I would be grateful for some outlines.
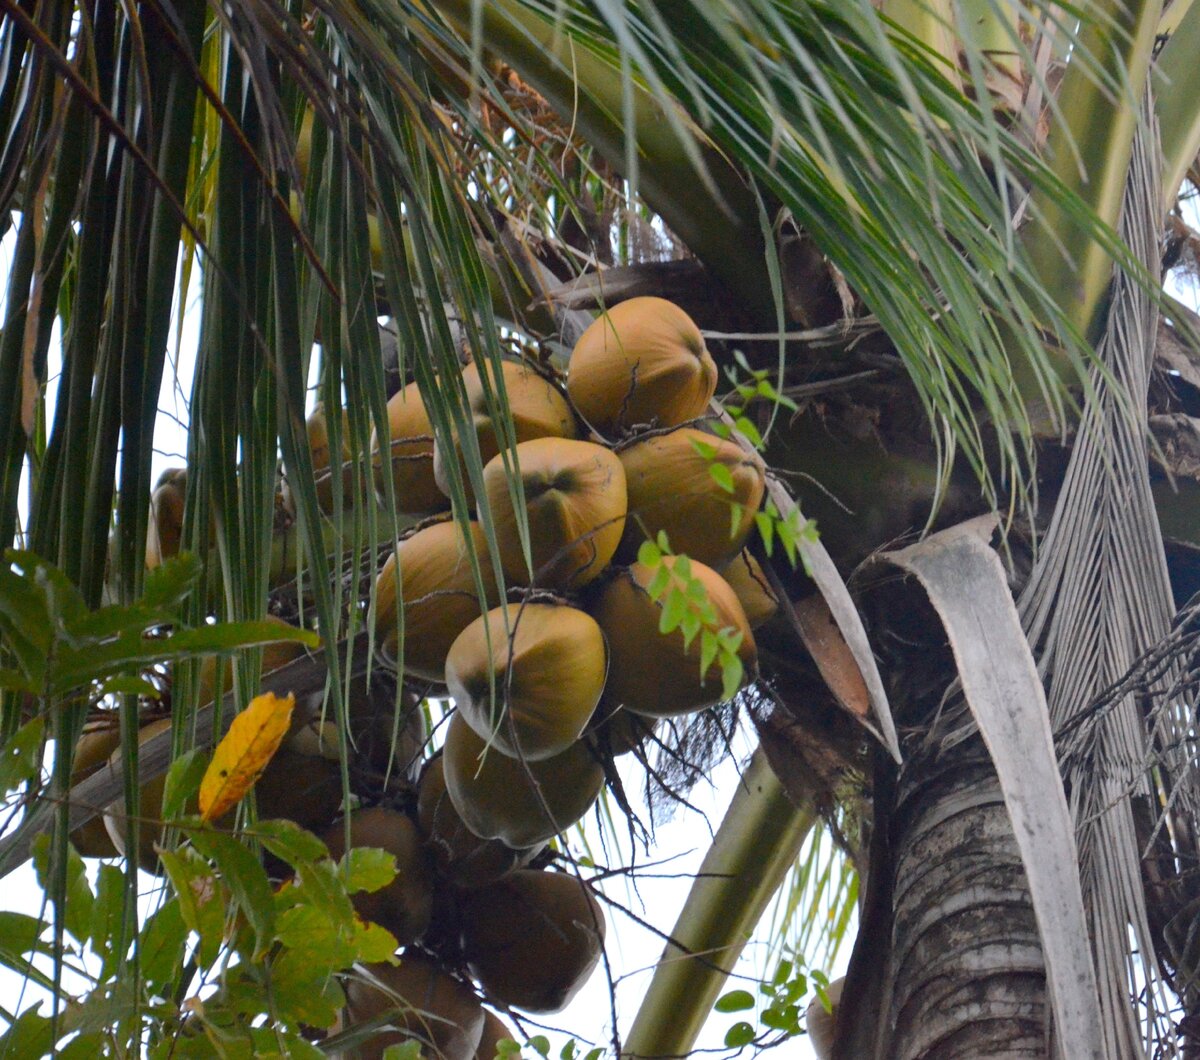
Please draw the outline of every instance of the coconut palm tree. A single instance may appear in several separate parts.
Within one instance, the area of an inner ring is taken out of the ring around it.
[[[730,380],[722,422],[775,469],[759,552],[782,612],[762,636],[762,673],[741,704],[762,741],[684,911],[624,1049],[630,1056],[686,1056],[739,948],[817,821],[831,823],[862,878],[860,928],[837,1021],[834,1056],[1190,1055],[1197,1045],[1197,762],[1189,680],[1190,612],[1175,612],[1194,587],[1194,317],[1160,290],[1164,269],[1197,247],[1179,204],[1200,147],[1192,68],[1200,17],[1190,4],[1097,3],[1086,10],[992,2],[575,4],[358,1],[6,3],[0,28],[0,194],[14,249],[0,350],[0,541],[19,542],[62,570],[90,608],[142,597],[161,386],[177,369],[180,290],[200,289],[202,324],[189,404],[183,541],[209,573],[182,607],[185,621],[260,619],[270,600],[318,626],[327,644],[325,689],[346,781],[352,752],[344,689],[358,669],[371,574],[404,525],[385,475],[382,508],[372,507],[371,433],[386,431],[388,393],[414,379],[439,438],[467,438],[449,493],[458,519],[482,490],[482,465],[457,371],[461,354],[495,364],[510,341],[561,367],[590,315],[640,293],[666,296],[694,313]],[[44,872],[61,933],[70,917],[70,760],[89,707],[76,695],[44,715],[57,750],[48,784],[0,851],[0,872],[16,865],[43,831],[55,834]],[[183,662],[174,679],[175,752],[196,737],[197,675]],[[137,846],[138,784],[170,756],[127,752],[123,779],[131,849]],[[322,498],[305,424],[308,379],[330,416]],[[139,690],[116,685],[127,746],[136,744]],[[5,736],[29,732],[30,700],[4,700]],[[249,665],[238,670],[239,702],[255,687]],[[277,514],[280,458],[291,499]],[[478,591],[496,572],[474,563]],[[486,398],[502,424],[504,396]]]

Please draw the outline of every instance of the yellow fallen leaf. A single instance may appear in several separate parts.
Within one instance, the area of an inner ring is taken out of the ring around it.
[[[217,819],[238,803],[255,783],[274,755],[288,731],[296,699],[290,694],[282,698],[268,692],[254,698],[246,708],[234,718],[228,731],[214,750],[213,756],[202,780],[199,793],[199,806],[202,819],[206,821]]]

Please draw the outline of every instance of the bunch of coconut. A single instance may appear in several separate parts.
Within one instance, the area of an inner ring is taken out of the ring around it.
[[[766,578],[745,547],[764,495],[762,460],[705,427],[717,372],[697,327],[683,311],[662,299],[640,298],[617,305],[586,330],[573,352],[564,395],[552,379],[516,361],[462,372],[478,449],[485,458],[476,521],[464,527],[448,519],[421,526],[405,539],[379,572],[372,611],[376,641],[408,676],[445,687],[458,708],[446,734],[439,782],[456,820],[474,839],[516,851],[533,849],[583,817],[603,786],[603,758],[635,748],[659,719],[703,709],[721,701],[723,688],[719,665],[700,670],[705,635],[723,632],[750,677],[757,661],[752,626],[770,615],[773,605]],[[410,510],[428,510],[433,487],[463,484],[460,438],[438,445],[413,385],[393,398],[392,485],[397,499],[417,497]],[[665,603],[681,594],[696,617],[661,635]],[[670,552],[653,568],[637,562],[641,543],[665,538]],[[500,430],[489,414],[488,393],[513,411],[512,433]]]
[[[497,1042],[514,1036],[501,1021],[482,1007],[480,996],[495,1007],[540,1015],[561,1011],[588,980],[601,958],[606,931],[604,915],[590,887],[570,873],[522,869],[487,887],[472,891],[456,906],[459,920],[449,947],[443,946],[436,956],[430,951],[408,948],[395,963],[360,967],[342,979],[347,1001],[343,1022],[347,1029],[371,1021],[383,1025],[352,1054],[362,1058],[380,1058],[388,1046],[415,1040],[422,1044],[422,1055],[450,1060],[495,1059]]]

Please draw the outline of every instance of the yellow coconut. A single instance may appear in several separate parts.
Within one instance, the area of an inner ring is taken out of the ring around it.
[[[350,847],[381,848],[395,858],[398,871],[394,881],[374,892],[360,892],[352,896],[354,907],[363,919],[379,924],[393,934],[402,946],[419,940],[429,926],[433,904],[433,872],[416,825],[406,814],[381,806],[353,811],[349,817]],[[346,822],[340,820],[325,832],[324,839],[333,857],[340,860],[346,850]]]
[[[747,550],[743,550],[720,572],[734,591],[742,605],[751,629],[757,629],[771,619],[778,610],[779,602],[770,581],[755,557]]]
[[[603,785],[603,768],[583,740],[558,755],[545,760],[523,762],[507,756],[494,747],[485,750],[485,743],[457,713],[448,727],[444,750],[444,772],[447,791],[455,808],[469,829],[482,838],[498,838],[513,848],[527,848],[544,842],[578,822],[593,804]]]
[[[448,521],[428,526],[402,541],[394,554],[385,563],[377,579],[374,618],[375,633],[384,651],[395,656],[398,646],[397,578],[404,607],[403,672],[425,680],[443,681],[446,655],[457,636],[481,614],[464,532],[456,522]],[[490,609],[498,600],[485,538],[478,524],[470,523],[470,533],[486,589],[486,604]]]
[[[541,844],[522,849],[512,848],[498,839],[482,839],[468,829],[449,797],[446,788],[443,756],[439,755],[429,762],[421,776],[418,787],[418,823],[440,877],[460,888],[471,889],[488,885],[529,863],[542,848]]]
[[[623,466],[614,452],[590,442],[545,438],[519,444],[515,450],[523,486],[531,550],[533,584],[562,589],[578,589],[595,579],[610,562],[623,533],[627,501]],[[484,484],[505,576],[515,584],[531,584],[530,574],[521,549],[516,513],[509,490],[509,476],[499,455],[484,468]]]
[[[635,559],[640,542],[666,532],[672,550],[711,566],[721,567],[741,550],[751,530],[765,490],[765,466],[757,456],[746,453],[738,444],[689,427],[663,435],[652,435],[621,450],[619,456],[625,470],[629,511],[618,557],[629,563]]]
[[[554,1013],[564,1008],[588,979],[600,959],[605,939],[605,917],[589,887],[574,876],[566,873],[523,870],[490,887],[474,893],[462,908],[462,947],[471,972],[491,1000],[532,1013]]]
[[[75,750],[70,781],[72,787],[98,772],[106,763],[121,741],[117,716],[114,711],[110,716],[102,718],[86,725]],[[109,835],[102,815],[92,819],[72,832],[69,839],[82,857],[116,857],[118,852]]]
[[[825,994],[832,1007],[828,1012],[819,997],[815,997],[806,1008],[806,1027],[814,1053],[819,1060],[830,1060],[833,1054],[838,1008],[841,1002],[845,984],[845,977],[841,977],[829,984]]]
[[[647,590],[657,572],[639,563],[623,570],[602,589],[591,611],[606,635],[610,649],[610,674],[604,697],[607,703],[623,705],[627,710],[656,717],[666,717],[692,712],[717,703],[722,699],[722,670],[717,659],[701,679],[700,665],[703,636],[700,631],[685,648],[685,635],[680,627],[665,635],[658,632],[664,604],[672,594],[688,594],[688,585],[697,581],[703,588],[703,597],[695,596],[691,604],[697,608],[712,607],[702,626],[713,633],[728,628],[742,635],[737,652],[745,671],[744,681],[753,675],[757,657],[753,636],[740,602],[728,584],[711,568],[696,562],[688,562],[690,577],[685,579],[677,568],[684,558],[668,556],[663,559],[672,579],[664,595],[653,600]]]
[[[353,454],[349,417],[346,411],[342,411],[340,456],[334,460],[326,411],[319,404],[306,421],[306,431],[319,507],[326,515],[334,511],[335,476],[341,474],[343,509],[355,506],[360,487],[355,468],[351,462]],[[284,490],[290,509],[295,510],[296,494],[294,485],[289,484],[289,478],[285,475]]]
[[[386,1015],[389,1029],[379,1031],[349,1055],[364,1060],[380,1060],[389,1046],[415,1040],[422,1043],[421,1054],[425,1060],[474,1060],[475,1051],[483,1032],[484,1010],[470,987],[449,975],[427,957],[405,954],[398,965],[380,964],[367,965],[345,976],[343,982],[346,998],[345,1022],[348,1028]]]
[[[412,382],[395,394],[387,404],[390,433],[390,464],[397,509],[406,514],[425,514],[444,510],[449,507],[449,500],[438,487],[433,468],[435,446],[433,428],[416,383]],[[372,456],[376,485],[380,498],[384,497],[384,479],[387,457],[382,453],[377,433],[373,431],[371,439]]]
[[[162,475],[152,495],[146,541],[145,566],[150,570],[157,568],[165,560],[175,556],[180,550],[183,528],[186,482],[186,469],[172,469]]]
[[[704,414],[715,390],[718,373],[697,326],[682,309],[658,297],[638,297],[618,304],[594,321],[579,339],[571,356],[567,390],[575,407],[589,426],[607,437],[617,437],[638,425],[677,426]]]
[[[471,623],[455,641],[446,659],[446,685],[462,716],[479,736],[492,740],[498,749],[515,757],[542,760],[567,750],[582,734],[603,690],[607,665],[606,647],[599,627],[589,614],[571,607],[546,604],[531,604],[495,609]]]
[[[513,435],[517,443],[547,437],[576,438],[576,425],[568,403],[556,386],[522,362],[504,360],[500,363],[505,397],[500,397],[496,374],[489,364],[484,373],[497,403],[508,410],[512,421]],[[481,460],[484,465],[500,452],[502,435],[500,427],[489,414],[483,379],[477,365],[472,363],[463,370],[463,381],[472,423],[477,437]],[[450,492],[450,479],[441,450],[434,454],[434,470],[440,490],[448,496]],[[460,439],[454,438],[454,447],[468,501],[473,501],[473,492],[462,468]]]

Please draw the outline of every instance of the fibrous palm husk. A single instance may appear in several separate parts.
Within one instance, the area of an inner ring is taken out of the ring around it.
[[[569,365],[568,392],[577,411],[593,430],[613,439],[638,425],[678,426],[704,414],[716,388],[717,370],[697,326],[685,312],[672,303],[657,297],[636,297],[612,307],[588,327],[575,346]]]
[[[734,442],[691,428],[682,428],[667,434],[651,435],[620,450],[619,456],[627,477],[628,513],[618,557],[628,562],[635,559],[641,541],[654,540],[665,531],[672,551],[720,568],[740,551],[750,533],[765,490],[765,469],[761,460]]]
[[[469,829],[482,838],[498,838],[513,848],[527,848],[543,843],[580,820],[597,798],[604,781],[603,768],[582,740],[554,757],[538,761],[520,761],[489,747],[457,713],[448,727],[443,756],[446,787],[452,803]]]
[[[580,738],[603,692],[607,666],[607,651],[601,629],[589,615],[573,607],[531,603],[520,607],[496,608],[467,627],[454,642],[446,659],[446,683],[462,717],[481,738],[488,739],[503,753],[538,761],[559,754]]]
[[[700,671],[702,636],[698,634],[688,645],[681,627],[665,635],[658,631],[664,602],[672,588],[656,601],[648,590],[656,572],[640,563],[620,571],[600,592],[591,611],[607,638],[610,651],[610,671],[604,698],[607,703],[656,718],[686,714],[715,704],[722,699],[722,673],[715,662],[702,677]],[[712,609],[707,627],[712,633],[729,627],[743,635],[737,651],[747,677],[753,674],[757,659],[755,642],[742,606],[728,583],[709,567],[691,561],[688,566],[691,581],[699,582]],[[684,557],[664,556],[662,562],[669,567],[676,587],[686,593],[685,581],[675,567]]]
[[[402,665],[405,673],[427,680],[443,682],[446,656],[456,637],[482,613],[464,531],[455,521],[448,521],[428,526],[400,542],[396,552],[384,563],[377,580],[373,618],[375,633],[385,653],[399,654],[399,613],[397,605],[397,581],[403,606],[404,643]],[[483,579],[486,607],[493,606],[498,596],[490,570],[486,539],[478,524],[471,522],[468,529]]]
[[[501,456],[494,457],[484,469],[484,488],[506,577],[515,584],[577,590],[599,576],[612,558],[623,533],[627,503],[624,471],[618,456],[602,446],[578,440],[542,438],[520,444],[512,451],[518,464],[525,502],[532,566],[532,577],[521,547],[517,515],[510,492],[510,476]]]

